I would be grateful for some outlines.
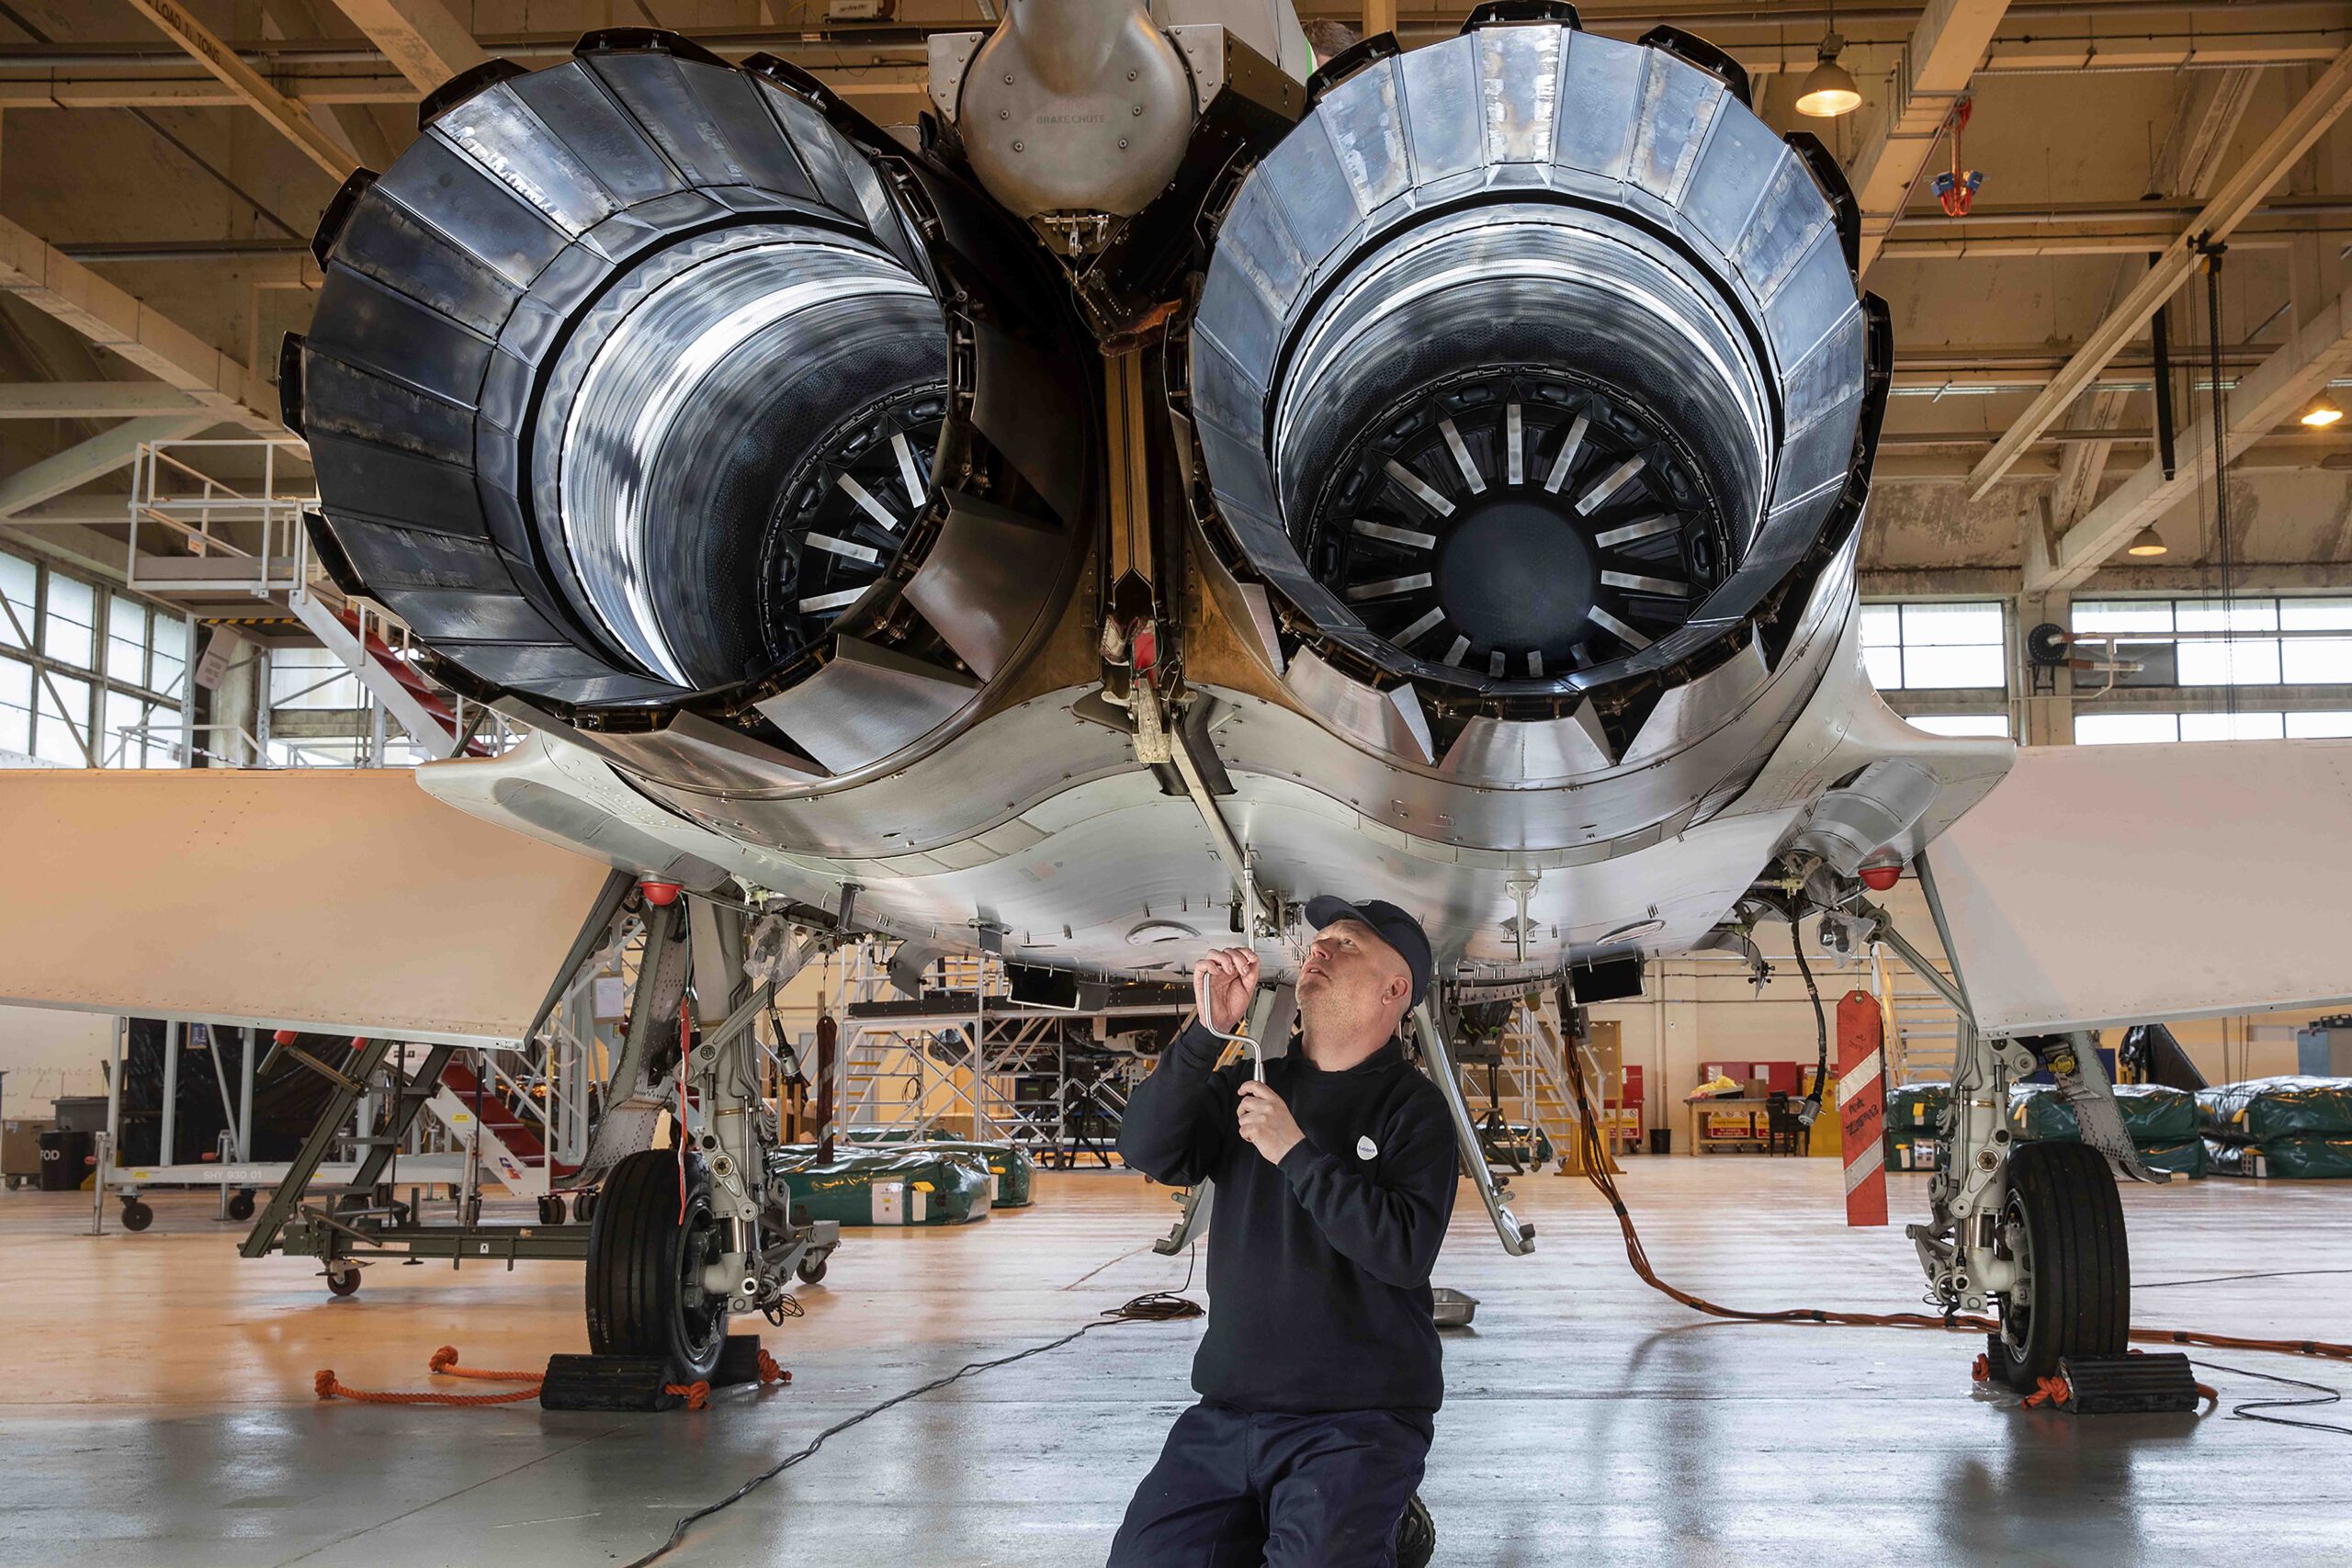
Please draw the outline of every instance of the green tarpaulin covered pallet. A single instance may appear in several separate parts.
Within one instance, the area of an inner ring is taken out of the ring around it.
[[[2118,1085],[2113,1089],[2127,1133],[2144,1150],[2151,1145],[2172,1145],[2199,1136],[2199,1108],[2196,1099],[2183,1090],[2158,1085]],[[2080,1135],[2075,1111],[2062,1099],[2055,1085],[2024,1084],[2012,1088],[2009,1111],[2012,1129],[2025,1141],[2077,1141]]]
[[[1020,1207],[1032,1203],[1035,1161],[1019,1145],[1002,1142],[976,1142],[948,1132],[906,1128],[853,1128],[842,1131],[837,1141],[854,1145],[908,1149],[966,1150],[982,1155],[995,1181],[990,1197],[993,1207]]]
[[[1919,1082],[1889,1090],[1887,1098],[1885,1124],[1890,1136],[1912,1133],[1935,1134],[1951,1099],[1950,1085],[1942,1082]]]
[[[2281,1138],[2316,1136],[2334,1138],[2352,1137],[2352,1079],[2289,1076],[2224,1085],[2200,1091],[2197,1096],[2205,1134],[2228,1141],[2266,1145]]]
[[[989,1196],[992,1208],[1022,1207],[1032,1203],[1035,1162],[1025,1150],[1007,1143],[972,1143],[953,1139],[901,1145],[910,1149],[931,1149],[951,1153],[960,1152],[981,1158],[993,1180]]]
[[[2191,1137],[2171,1143],[2139,1143],[2136,1146],[2141,1162],[2153,1170],[2167,1171],[2182,1177],[2203,1178],[2208,1172],[2205,1145],[2203,1139]]]
[[[1940,1142],[1931,1135],[1889,1134],[1885,1140],[1886,1166],[1892,1171],[1931,1171],[1936,1168]]]
[[[845,1225],[951,1224],[982,1218],[989,1212],[991,1176],[985,1161],[973,1147],[837,1146],[831,1163],[820,1162],[815,1145],[794,1145],[775,1151],[770,1157],[770,1172],[788,1183],[793,1206],[812,1220],[832,1220]]]
[[[2209,1168],[2213,1173],[2265,1179],[2352,1179],[2352,1136],[2307,1135],[2274,1139],[2259,1145],[2240,1144],[2210,1137],[2203,1141]]]

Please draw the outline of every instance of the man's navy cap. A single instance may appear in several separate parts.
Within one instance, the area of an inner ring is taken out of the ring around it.
[[[1430,942],[1419,920],[1396,906],[1383,900],[1352,902],[1326,894],[1308,900],[1304,908],[1307,924],[1317,931],[1338,921],[1353,919],[1371,928],[1405,959],[1412,982],[1412,1001],[1416,1006],[1424,999],[1431,976],[1433,964]]]

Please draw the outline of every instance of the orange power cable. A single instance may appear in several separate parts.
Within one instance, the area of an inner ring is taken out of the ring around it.
[[[1579,1139],[1584,1154],[1584,1174],[1612,1208],[1622,1232],[1630,1266],[1645,1283],[1680,1303],[1707,1315],[1742,1322],[1805,1324],[1968,1332],[1997,1332],[2000,1325],[1992,1318],[1973,1314],[1940,1315],[1923,1313],[1871,1314],[1812,1308],[1752,1311],[1722,1306],[1662,1280],[1652,1268],[1629,1212],[1605,1167],[1597,1122],[1587,1094],[1582,1064],[1572,1047],[1566,1054],[1571,1085],[1580,1118]],[[2133,1343],[2219,1347],[2352,1361],[2352,1345],[2312,1339],[2256,1339],[2185,1329],[2132,1328],[2126,1337]]]

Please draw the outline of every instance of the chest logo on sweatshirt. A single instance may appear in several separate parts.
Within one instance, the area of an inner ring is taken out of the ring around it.
[[[1355,1145],[1355,1152],[1360,1159],[1368,1161],[1374,1159],[1378,1154],[1378,1146],[1369,1135],[1359,1136]]]

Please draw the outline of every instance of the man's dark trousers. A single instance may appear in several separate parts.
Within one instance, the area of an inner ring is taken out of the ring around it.
[[[1136,1493],[1112,1549],[1107,1568],[1390,1568],[1396,1527],[1421,1479],[1432,1431],[1427,1414],[1367,1411],[1308,1415],[1252,1413],[1204,1401],[1178,1417],[1156,1466]]]

